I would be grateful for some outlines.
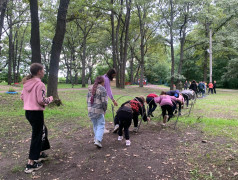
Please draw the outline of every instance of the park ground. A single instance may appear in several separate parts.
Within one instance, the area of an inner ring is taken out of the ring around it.
[[[205,98],[197,100],[188,118],[187,114],[189,109],[182,109],[182,115],[179,119],[175,130],[174,125],[176,118],[171,119],[165,128],[161,128],[161,109],[158,107],[151,122],[147,123],[143,122],[138,133],[130,132],[132,145],[129,147],[125,147],[125,141],[117,142],[117,134],[109,133],[104,135],[103,145],[103,149],[97,149],[93,144],[93,136],[92,125],[87,115],[86,100],[87,89],[79,87],[72,89],[66,85],[60,86],[59,94],[64,106],[56,107],[49,106],[45,111],[45,122],[49,130],[49,138],[51,145],[51,149],[47,152],[49,155],[49,160],[44,162],[43,168],[31,174],[25,174],[24,169],[27,161],[31,132],[31,128],[24,116],[23,104],[20,100],[19,95],[9,95],[2,92],[10,88],[5,85],[0,85],[0,125],[0,180],[27,179],[61,180],[70,179],[136,179],[140,180],[145,179],[176,179],[180,180],[185,179],[220,179],[224,180],[229,179],[233,180],[238,179],[238,133],[237,129],[238,125],[238,90],[230,90],[218,89],[217,94],[209,95]],[[146,95],[153,92],[160,93],[160,91],[169,88],[155,85],[142,88],[134,86],[128,86],[123,90],[113,89],[116,98],[120,104],[127,100],[132,98],[137,95]],[[106,128],[113,130],[111,102],[109,101],[106,117]],[[21,87],[15,89],[20,91]]]

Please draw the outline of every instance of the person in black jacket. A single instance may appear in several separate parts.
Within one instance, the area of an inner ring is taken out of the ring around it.
[[[216,95],[216,81],[214,81],[213,86],[213,91]]]
[[[189,88],[190,89],[194,91],[196,95],[197,98],[197,94],[198,90],[197,84],[195,80],[193,80]]]
[[[118,135],[118,139],[120,142],[123,138],[122,133],[123,128],[124,130],[126,142],[126,146],[130,146],[131,143],[129,139],[129,128],[133,118],[134,124],[134,132],[137,132],[138,130],[138,116],[141,115],[144,121],[149,121],[150,119],[151,118],[147,117],[144,104],[145,102],[145,98],[141,96],[142,97],[137,97],[132,100],[126,102],[122,104],[120,108],[118,109],[117,114],[115,118],[115,122],[119,125]]]

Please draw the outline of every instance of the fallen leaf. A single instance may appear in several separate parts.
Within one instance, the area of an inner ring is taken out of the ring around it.
[[[32,179],[36,179],[42,177],[40,176],[33,176]]]
[[[135,157],[139,157],[140,156],[136,154],[132,155]]]
[[[110,157],[110,154],[107,154],[106,157]]]
[[[146,167],[149,169],[151,169],[151,166]]]

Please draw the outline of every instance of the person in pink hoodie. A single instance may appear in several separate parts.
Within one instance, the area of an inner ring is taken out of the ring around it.
[[[53,97],[51,96],[47,98],[45,93],[46,91],[44,83],[40,80],[44,77],[44,66],[38,63],[33,63],[30,67],[31,74],[23,79],[23,89],[21,95],[21,99],[23,100],[26,119],[28,120],[32,127],[32,135],[28,162],[26,166],[25,173],[30,173],[41,168],[43,164],[39,161],[46,160],[47,156],[43,151],[50,148],[49,142],[47,138],[47,129],[44,123],[44,116],[43,112],[46,106],[53,101]]]
[[[162,91],[159,97],[155,97],[154,100],[155,102],[160,104],[162,110],[163,120],[162,126],[165,126],[165,124],[173,115],[173,111],[172,109],[173,105],[173,101],[176,102],[177,100],[177,98],[173,96],[167,95],[166,96],[166,92]],[[168,115],[166,115],[166,110],[168,113]]]

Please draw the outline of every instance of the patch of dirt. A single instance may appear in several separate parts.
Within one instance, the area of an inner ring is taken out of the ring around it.
[[[174,130],[173,125],[174,121],[168,123],[168,127],[163,129],[157,123],[143,124],[140,130],[137,134],[130,132],[132,145],[126,148],[124,139],[122,142],[117,141],[117,134],[110,133],[104,135],[103,143],[103,149],[96,148],[93,143],[93,135],[92,128],[75,128],[74,124],[70,123],[61,124],[61,128],[58,136],[50,139],[51,144],[51,148],[48,152],[50,156],[50,160],[44,162],[43,168],[33,174],[28,175],[23,172],[27,157],[27,153],[30,145],[30,132],[25,133],[25,138],[22,138],[21,143],[17,143],[7,147],[10,151],[5,152],[0,161],[0,179],[80,179],[190,179],[194,177],[202,177],[209,172],[213,172],[213,176],[218,177],[222,177],[222,179],[229,179],[234,176],[235,165],[237,165],[237,157],[234,153],[230,162],[230,171],[217,165],[214,173],[214,166],[212,166],[213,161],[205,158],[207,153],[215,151],[216,155],[223,152],[224,159],[221,164],[227,162],[225,157],[229,155],[230,151],[222,151],[227,148],[219,149],[218,148],[228,143],[226,139],[216,143],[217,146],[214,146],[213,141],[204,136],[202,132],[190,127],[181,129]],[[194,175],[198,161],[200,166],[204,167],[199,173]],[[106,123],[108,128],[112,130],[112,123]],[[201,143],[205,139],[207,143]]]

